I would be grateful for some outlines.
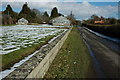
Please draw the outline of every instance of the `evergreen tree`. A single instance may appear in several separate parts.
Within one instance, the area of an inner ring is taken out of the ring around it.
[[[31,11],[27,4],[28,3],[25,3],[22,8],[22,9],[19,14],[19,19],[23,17],[24,18],[28,19],[30,22],[31,15]]]
[[[47,12],[46,11],[43,15],[43,22],[49,23],[49,16]]]
[[[49,17],[48,13],[45,11],[46,12],[42,15],[45,17]]]
[[[17,18],[18,15],[19,14],[13,11],[11,6],[9,5],[7,5],[6,10],[2,13],[12,17],[13,18]]]
[[[23,6],[21,11],[20,14],[30,14],[30,10],[31,11],[26,2]]]
[[[54,7],[51,12],[51,16],[50,17],[51,19],[59,16],[59,15],[58,11],[56,7]]]
[[[5,15],[9,16],[13,19],[13,23],[16,23],[18,15],[19,14],[13,11],[11,6],[9,5],[8,4],[5,11],[3,11],[3,15]]]
[[[13,13],[13,11],[10,5],[7,5],[6,10],[3,12],[8,15],[9,15]]]
[[[19,18],[18,19],[22,18],[22,17],[26,19],[31,23],[36,23],[37,22],[36,17],[37,17],[35,12],[33,11],[35,10],[32,10],[29,8],[27,3],[25,3],[22,8],[22,9],[19,14]]]

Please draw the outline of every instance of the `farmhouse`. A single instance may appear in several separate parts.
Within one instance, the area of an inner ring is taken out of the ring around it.
[[[53,25],[54,26],[63,26],[67,27],[71,25],[70,19],[69,21],[67,18],[66,18],[62,16],[61,16],[51,19],[49,23]]]
[[[94,21],[95,24],[103,24],[105,22],[101,20],[102,21]]]
[[[28,23],[28,21],[24,18],[20,18],[22,19],[19,19],[17,24],[22,25],[27,25]]]

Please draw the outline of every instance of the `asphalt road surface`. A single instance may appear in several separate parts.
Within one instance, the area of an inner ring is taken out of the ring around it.
[[[98,76],[100,77],[107,78],[119,78],[120,74],[120,62],[119,64],[120,58],[119,60],[120,54],[120,44],[116,42],[106,39],[102,37],[98,36],[95,34],[91,32],[85,28],[83,27],[79,27],[79,30],[81,35],[83,39],[89,47],[91,51],[91,55],[93,59],[92,59],[94,64],[95,64],[96,71],[98,72]]]

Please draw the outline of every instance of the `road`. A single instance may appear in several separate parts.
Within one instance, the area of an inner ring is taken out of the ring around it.
[[[120,57],[119,59],[120,55],[120,45],[117,43],[112,41],[96,35],[85,28],[83,27],[79,27],[79,30],[83,39],[87,45],[88,45],[90,50],[92,51],[90,52],[93,59],[92,59],[94,64],[94,68],[95,67],[99,77],[114,78],[118,78],[120,75],[119,76],[120,70],[119,72],[120,68],[120,63],[119,65]]]

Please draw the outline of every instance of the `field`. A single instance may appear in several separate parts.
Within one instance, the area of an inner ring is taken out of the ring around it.
[[[22,59],[26,56],[30,54],[31,54],[38,49],[43,45],[47,43],[49,40],[58,35],[66,30],[66,29],[49,28],[39,28],[43,26],[35,25],[37,26],[31,25],[17,25],[15,26],[6,26],[0,27],[2,32],[2,34],[0,34],[0,47],[1,51],[0,55],[2,55],[2,69],[4,69],[8,68],[15,63]]]
[[[0,36],[0,47],[3,49],[0,54],[6,54],[12,52],[16,50],[30,46],[34,45],[32,44],[37,44],[41,42],[44,42],[44,40],[41,40],[44,38],[51,35],[56,35],[59,31],[60,33],[61,29],[49,28],[37,28],[38,26],[31,27],[33,26],[30,25],[26,26],[22,26],[19,25],[15,26],[11,26],[13,27],[5,26],[7,27],[2,27],[2,34]]]

